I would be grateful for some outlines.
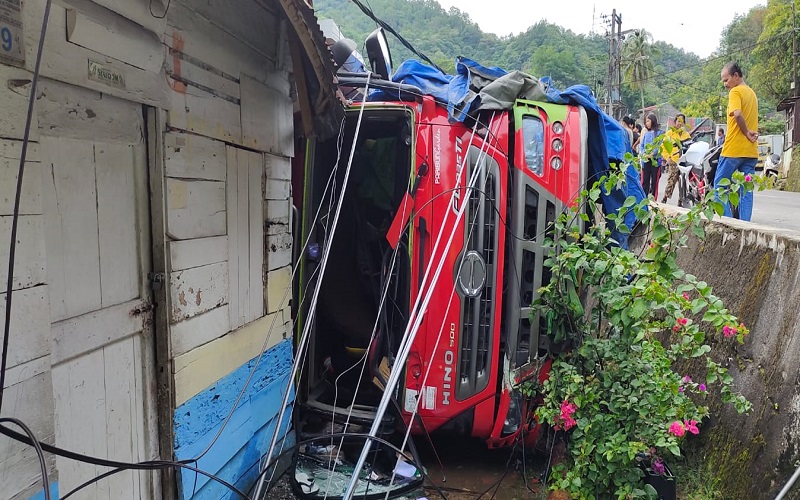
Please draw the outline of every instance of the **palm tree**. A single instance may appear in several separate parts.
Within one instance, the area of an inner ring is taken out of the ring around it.
[[[643,29],[641,29],[625,40],[622,50],[622,60],[624,64],[624,76],[625,80],[630,87],[635,90],[639,90],[641,98],[642,109],[644,109],[644,88],[647,81],[652,75],[654,71],[652,56],[656,54],[657,49],[651,45],[652,35]]]

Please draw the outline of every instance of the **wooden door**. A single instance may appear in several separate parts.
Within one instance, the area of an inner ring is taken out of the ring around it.
[[[50,294],[51,314],[53,391],[55,402],[55,445],[94,456],[129,462],[148,460],[157,457],[156,415],[154,405],[154,363],[152,353],[152,306],[147,277],[150,267],[150,227],[148,211],[147,165],[141,106],[87,91],[59,85],[64,102],[45,102],[40,120],[46,243],[46,267]],[[151,474],[127,471],[100,481],[88,488],[78,498],[117,499],[150,499],[155,494]],[[108,469],[59,458],[57,464],[61,494]]]

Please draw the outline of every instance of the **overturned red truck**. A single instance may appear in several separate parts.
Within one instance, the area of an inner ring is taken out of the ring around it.
[[[389,81],[387,65],[376,67],[372,56],[374,74],[340,73],[339,80],[355,96],[336,139],[307,143],[298,248],[305,248],[296,301],[298,333],[312,320],[304,368],[298,386],[300,433],[323,421],[371,423],[391,372],[402,369],[399,385],[388,388],[394,400],[386,421],[387,432],[408,425],[416,433],[452,431],[484,440],[490,448],[508,446],[520,440],[532,445],[538,438],[538,426],[532,416],[537,398],[523,395],[519,387],[525,380],[548,377],[552,347],[546,326],[530,309],[538,288],[549,281],[544,240],[552,236],[553,221],[579,194],[627,151],[627,135],[617,123],[601,112],[586,86],[560,93],[530,76],[484,67],[466,59],[458,60],[458,76],[449,77],[419,63],[405,62]],[[617,209],[628,195],[644,196],[634,181],[626,192],[609,193],[603,200],[606,213]],[[397,358],[417,316],[422,318],[405,358]],[[319,284],[319,298],[313,311],[309,307],[310,291]],[[326,244],[328,263],[324,276],[318,276]],[[343,196],[336,231],[332,224],[339,199]]]

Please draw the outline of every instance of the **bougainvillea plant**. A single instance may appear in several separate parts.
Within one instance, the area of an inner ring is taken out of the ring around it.
[[[597,224],[584,207],[597,207],[602,189],[608,192],[624,183],[622,171],[614,171],[582,193],[573,210],[559,217],[547,264],[552,270],[552,281],[541,289],[533,309],[543,316],[555,341],[572,346],[554,360],[549,378],[541,388],[545,401],[536,412],[539,420],[567,434],[567,459],[554,467],[549,482],[554,489],[566,490],[574,499],[651,497],[655,490],[643,484],[642,462],[657,474],[664,472],[664,461],[681,455],[681,445],[686,436],[702,432],[700,422],[710,413],[706,401],[710,390],[718,392],[722,400],[744,413],[751,407],[748,401],[733,389],[730,373],[710,356],[712,336],[719,342],[743,342],[748,330],[726,308],[707,283],[683,271],[677,264],[676,253],[687,245],[690,232],[703,239],[704,221],[722,214],[723,202],[738,203],[740,189],[753,189],[755,181],[736,174],[732,182],[724,182],[701,203],[684,213],[668,215],[651,199],[637,204],[632,197],[625,201],[620,213],[607,216],[605,224]],[[607,225],[616,224],[621,231],[630,232],[621,222],[625,211],[633,210],[647,234],[640,249],[623,250],[612,240]],[[699,382],[679,370],[691,364],[705,373]],[[586,231],[579,231],[581,218]]]

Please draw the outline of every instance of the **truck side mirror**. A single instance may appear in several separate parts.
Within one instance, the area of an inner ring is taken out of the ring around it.
[[[391,57],[385,34],[383,28],[378,28],[367,37],[365,43],[368,60],[373,72],[381,78],[388,80],[391,78],[392,68],[392,64]]]

